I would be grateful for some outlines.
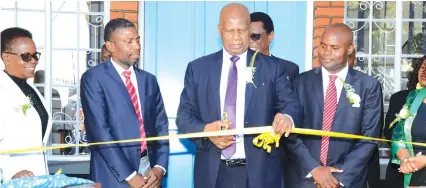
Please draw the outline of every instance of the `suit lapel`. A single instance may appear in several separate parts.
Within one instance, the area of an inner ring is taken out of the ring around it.
[[[344,88],[343,86],[341,92],[339,99],[338,105],[336,111],[336,113],[334,119],[335,121],[336,119],[340,113],[347,114],[349,114],[345,112],[349,109],[350,105],[348,100],[346,97],[346,92]],[[345,83],[349,84],[353,86],[354,84],[354,77],[356,74],[354,70],[349,68],[348,73],[345,79]],[[357,92],[356,90],[355,92]]]
[[[323,114],[324,102],[324,98],[323,83],[321,69],[321,67],[319,67],[314,70],[313,81],[311,82],[312,84],[312,88],[314,88],[315,95],[317,98],[317,103],[321,115]]]
[[[134,68],[136,75],[138,88],[139,98],[139,102],[141,109],[141,113],[143,121],[144,119],[144,107],[146,96],[146,89],[147,88],[143,87],[147,85],[145,83],[144,85],[145,77],[138,68]]]
[[[131,102],[130,96],[120,76],[110,60],[104,63],[106,63],[106,71],[109,76],[113,79],[116,85],[120,88],[118,92],[123,96],[129,108],[134,109],[133,105]]]
[[[213,62],[210,63],[210,75],[213,95],[214,105],[215,105],[217,114],[220,119],[222,116],[220,112],[221,112],[220,95],[220,88],[221,74],[223,62],[223,53],[221,49],[218,53],[217,51],[213,58]]]
[[[243,114],[246,114],[249,106],[250,104],[251,99],[254,89],[255,89],[253,85],[251,84],[246,84],[245,99],[245,113]],[[251,59],[254,54],[254,52],[253,51],[249,49],[247,52],[247,59],[246,66],[249,67]],[[256,72],[260,72],[259,65],[257,61],[256,60],[258,59],[256,55],[255,64],[254,62],[254,67],[256,67]],[[257,83],[256,80],[256,74],[255,72],[253,80],[255,84]],[[245,71],[244,69],[243,71]]]

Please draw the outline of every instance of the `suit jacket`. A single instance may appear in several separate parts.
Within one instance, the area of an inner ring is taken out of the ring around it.
[[[202,57],[189,63],[186,71],[184,88],[181,95],[176,122],[178,128],[182,133],[202,132],[207,124],[221,119],[220,108],[220,96],[219,92],[223,52],[221,51]],[[256,88],[251,84],[246,84],[244,127],[250,127],[271,125],[274,117],[277,112],[290,115],[296,124],[300,121],[300,109],[295,90],[293,89],[292,85],[286,77],[284,67],[274,59],[268,56],[264,56],[259,53],[256,57],[254,65],[256,69],[253,80],[256,86]],[[248,172],[248,176],[251,187],[261,188],[265,187],[282,187],[282,172],[280,164],[280,150],[277,148],[273,148],[270,154],[260,148],[255,147],[252,142],[253,138],[258,135],[245,135],[244,140]],[[196,150],[194,168],[194,183],[196,188],[215,188],[221,157],[221,151],[209,140],[205,138],[193,139],[197,146]],[[251,49],[247,51],[247,66],[254,53]]]
[[[84,73],[81,79],[81,95],[82,105],[85,117],[85,123],[87,138],[90,143],[140,138],[139,122],[128,92],[120,76],[109,59],[106,63],[100,64],[90,69]],[[138,171],[141,155],[140,142],[133,143],[113,144],[95,146],[91,148],[90,172],[90,179],[107,187],[129,187],[125,180],[133,171]],[[165,111],[161,94],[156,78],[152,75],[135,67],[135,71],[139,92],[139,103],[142,109],[142,115],[146,136],[151,137],[168,135],[168,119]],[[148,152],[151,168],[155,165],[159,165],[167,169],[169,149],[168,141],[157,141],[155,142],[148,142]]]
[[[349,68],[345,82],[353,87],[361,99],[360,108],[352,107],[346,96],[344,88],[342,90],[339,100],[331,131],[375,137],[379,137],[382,105],[381,85],[377,80],[365,74]],[[332,174],[347,187],[360,188],[366,186],[367,169],[367,165],[379,142],[343,139],[339,138],[330,138],[328,158],[326,164],[345,171],[341,173]],[[299,98],[300,103],[304,113],[304,117],[301,126],[303,128],[322,130],[322,125],[324,102],[323,85],[322,80],[321,67],[301,74],[295,79],[295,85]],[[287,165],[291,169],[289,175],[289,187],[303,187],[304,183],[312,180],[305,177],[316,167],[320,165],[319,161],[320,157],[321,137],[300,135],[299,138],[303,140],[304,145],[308,150],[303,153],[295,153],[301,156],[307,155],[312,157],[307,161],[300,161],[300,157],[296,158],[291,158],[292,165]]]
[[[290,61],[285,60],[272,55],[270,56],[273,58],[274,58],[278,59],[280,63],[282,63],[285,69],[287,74],[289,77],[290,81],[293,81],[295,78],[299,73],[299,66],[296,64]]]
[[[22,110],[22,105],[27,104],[31,104],[29,100],[15,82],[4,72],[0,71],[0,146],[0,150],[7,150],[46,146],[51,132],[52,127],[51,116],[49,115],[46,131],[44,135],[42,135],[42,123],[38,113],[34,107],[30,107],[25,114]],[[36,176],[48,174],[46,150],[37,152],[15,154],[5,155],[0,155],[0,169],[2,169],[3,175],[3,181],[8,182],[14,174],[22,170],[28,170],[34,173]],[[28,83],[34,90],[37,94],[45,107],[43,97],[29,80]]]

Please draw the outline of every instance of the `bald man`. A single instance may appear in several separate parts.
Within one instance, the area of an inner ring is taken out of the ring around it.
[[[272,125],[274,132],[283,136],[282,141],[286,139],[294,125],[300,122],[300,111],[296,93],[285,73],[285,69],[279,61],[258,53],[254,60],[253,73],[247,68],[255,52],[249,49],[250,23],[250,17],[248,9],[240,4],[228,4],[221,10],[218,31],[222,39],[223,49],[215,53],[197,59],[189,63],[186,72],[184,86],[181,96],[176,121],[177,126],[182,133],[217,131],[225,127],[225,120],[229,120],[229,129],[239,129],[259,126]],[[194,139],[192,140],[197,146],[194,167],[194,188],[281,188],[283,184],[280,156],[280,149],[273,147],[271,153],[254,146],[252,142],[257,135],[233,135]],[[253,74],[252,79],[249,78],[249,74]]]
[[[379,137],[383,109],[382,104],[381,86],[377,79],[348,67],[348,55],[354,52],[354,46],[352,42],[353,35],[351,30],[346,24],[335,24],[328,27],[323,34],[320,43],[318,54],[321,66],[313,70],[303,73],[296,77],[294,84],[297,91],[300,103],[304,113],[304,117],[301,127],[305,128],[346,133],[374,137]],[[310,156],[309,161],[301,161],[299,157],[290,159],[294,165],[286,165],[289,169],[286,187],[314,188],[319,187],[338,187],[365,188],[367,184],[367,165],[378,146],[377,142],[302,135],[298,137],[305,143],[301,147],[307,146],[309,152],[297,153],[301,156]]]

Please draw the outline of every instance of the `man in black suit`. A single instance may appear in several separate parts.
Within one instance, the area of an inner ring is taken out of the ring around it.
[[[299,69],[298,65],[292,62],[285,60],[276,57],[271,54],[269,48],[270,44],[274,37],[274,27],[273,22],[269,15],[262,12],[255,12],[250,14],[251,24],[250,47],[254,51],[260,50],[258,51],[263,54],[279,60],[284,66],[286,72],[289,77],[290,81],[293,81],[295,77],[299,74]]]

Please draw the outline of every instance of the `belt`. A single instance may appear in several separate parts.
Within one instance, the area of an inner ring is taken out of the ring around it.
[[[225,166],[230,167],[238,167],[245,166],[246,164],[246,159],[229,159],[225,160],[221,160],[221,162],[225,164]]]
[[[141,153],[141,158],[146,157],[148,153],[147,154],[147,149],[146,149],[142,152]]]

